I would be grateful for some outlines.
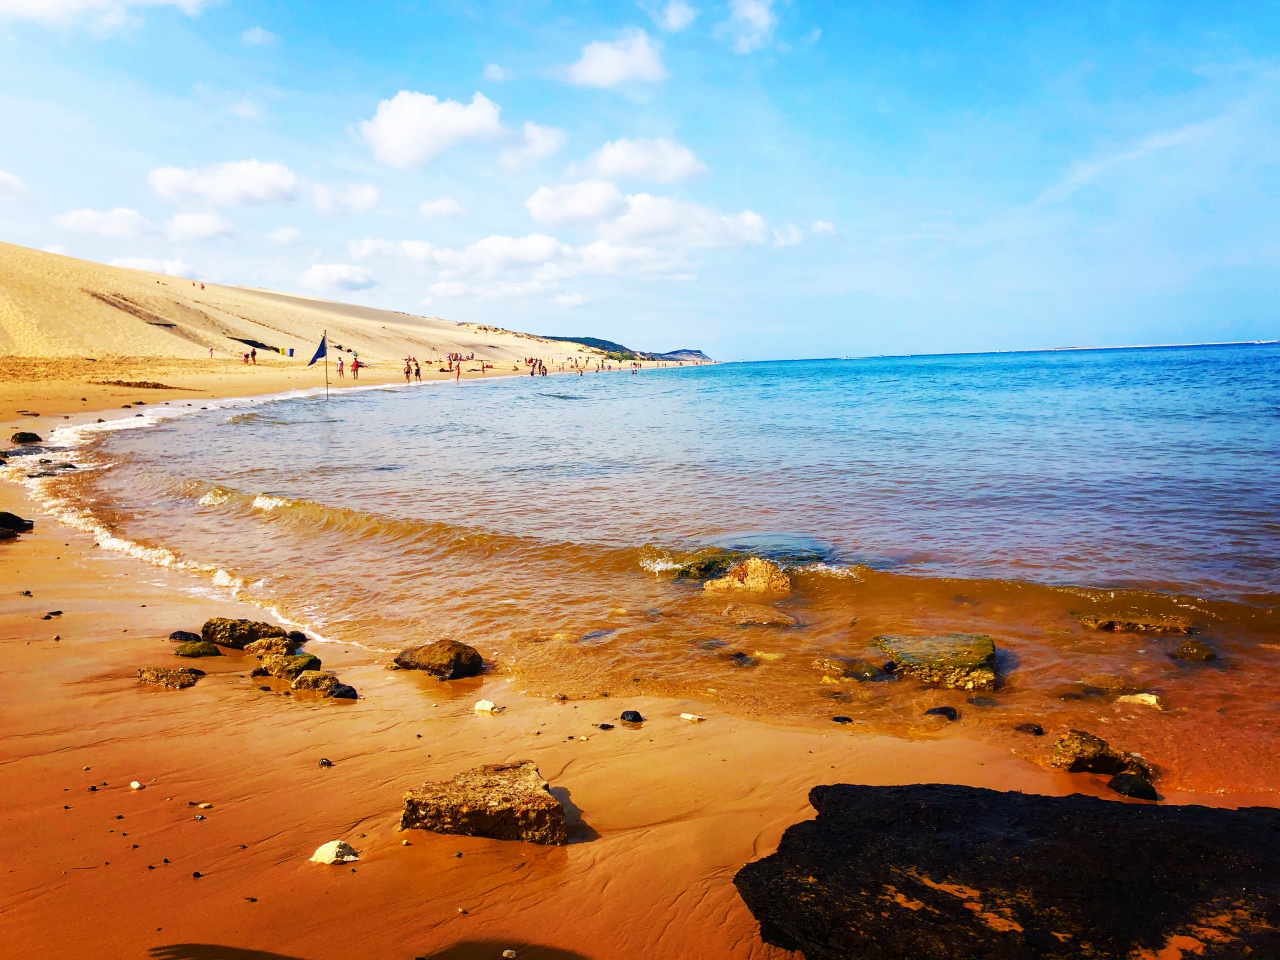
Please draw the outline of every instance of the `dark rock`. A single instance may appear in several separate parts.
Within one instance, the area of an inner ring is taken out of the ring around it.
[[[909,675],[927,683],[968,690],[993,690],[996,684],[994,644],[989,636],[953,634],[945,636],[912,637],[880,636],[875,638],[875,645],[893,660],[896,673]]]
[[[479,675],[483,669],[483,660],[480,653],[469,645],[453,640],[444,640],[407,649],[395,657],[394,663],[404,669],[422,670],[439,680],[451,680]]]
[[[175,656],[194,658],[198,657],[221,656],[221,651],[216,645],[199,640],[181,643],[174,650]]]
[[[211,618],[202,627],[201,634],[202,640],[233,649],[242,650],[250,643],[267,637],[286,637],[287,633],[281,627],[263,622],[253,621],[246,619]]]
[[[201,635],[188,631],[179,630],[172,632],[169,636],[169,640],[185,643],[201,642],[202,638]]]
[[[1140,774],[1126,772],[1115,775],[1107,783],[1108,788],[1121,795],[1132,798],[1153,801],[1158,801],[1159,797],[1151,781]]]
[[[925,716],[941,716],[952,722],[958,720],[959,716],[958,712],[954,707],[948,706],[939,706],[925,710]]]
[[[1050,762],[1052,766],[1074,773],[1089,772],[1111,775],[1122,773],[1137,773],[1149,778],[1154,774],[1149,764],[1141,757],[1115,749],[1106,740],[1084,731],[1072,730],[1056,741]]]
[[[851,724],[853,721],[851,717],[840,715],[832,717],[832,722],[839,724]]]
[[[328,768],[333,766],[332,761],[327,758],[320,758],[318,765],[323,768]]]
[[[5,529],[0,529],[0,541],[16,540],[18,537],[18,533],[14,531]]]
[[[37,433],[26,431],[17,431],[11,437],[11,442],[15,444],[35,444],[43,442],[41,437]]]
[[[992,708],[998,706],[998,702],[993,698],[985,696],[976,696],[967,699],[966,702],[971,705],[982,708]]]
[[[1040,724],[1029,722],[1024,722],[1016,725],[1013,729],[1018,732],[1027,734],[1038,737],[1044,735],[1044,729]]]
[[[1194,639],[1189,639],[1182,642],[1170,655],[1175,658],[1187,662],[1205,662],[1216,659],[1216,654],[1202,642]]]
[[[956,785],[878,787],[841,784],[817,787],[809,794],[818,818],[788,828],[776,853],[743,868],[734,879],[767,944],[803,952],[807,960],[900,960],[1113,960],[1166,953],[1167,945],[1195,933],[1197,960],[1280,957],[1280,810],[1265,808],[1230,810],[1190,806],[1164,807],[1123,804],[1080,795],[1053,797],[1001,792]]]
[[[184,689],[195,685],[201,677],[205,676],[204,671],[192,668],[180,668],[174,669],[158,667],[139,668],[137,676],[141,682],[162,686],[171,689]]]
[[[20,533],[30,531],[34,528],[34,521],[26,519],[12,513],[5,511],[0,511],[0,530],[6,530]]]
[[[319,671],[322,665],[320,659],[313,655],[305,653],[291,656],[273,655],[262,658],[262,667],[271,676],[292,681],[296,680],[304,671]]]
[[[298,645],[304,644],[308,641],[308,637],[304,632],[297,630],[291,630],[287,635],[288,639]]]
[[[341,683],[337,683],[328,689],[327,696],[332,699],[351,700],[358,700],[358,694],[354,687]]]
[[[449,781],[429,783],[405,794],[400,829],[418,828],[440,833],[558,845],[568,843],[563,806],[553,795],[534,762],[526,760],[515,763],[483,766],[460,774]]]
[[[727,658],[733,666],[740,668],[748,668],[757,665],[757,660],[745,652],[738,651],[727,655]]]
[[[1185,617],[1171,616],[1151,616],[1138,613],[1116,615],[1073,614],[1081,625],[1089,629],[1101,631],[1127,633],[1172,634],[1187,634],[1193,632],[1193,623]]]
[[[628,710],[621,713],[620,718],[623,722],[634,723],[642,723],[644,720],[643,716],[637,711],[633,710]]]
[[[605,731],[609,730],[614,729],[614,725],[610,723],[600,723],[596,725],[600,730]]]

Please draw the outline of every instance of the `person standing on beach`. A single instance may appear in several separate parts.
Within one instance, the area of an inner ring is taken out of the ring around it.
[[[336,363],[336,370],[338,378],[345,378],[344,373],[344,363],[343,358],[339,356]]]
[[[422,382],[422,377],[419,362],[414,358],[413,369],[414,377],[416,382]]]
[[[411,366],[409,360],[406,359],[403,372],[407,384],[411,383]]]
[[[456,371],[455,382],[460,383],[460,376],[462,371],[461,362],[460,360],[456,367]]]
[[[250,356],[253,364],[256,365],[256,347],[251,349]]]
[[[353,357],[351,364],[351,369],[353,380],[358,378],[358,373],[361,365],[357,355],[357,357]]]

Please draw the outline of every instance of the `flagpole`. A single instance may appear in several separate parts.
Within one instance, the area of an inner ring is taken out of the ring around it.
[[[323,333],[322,338],[326,346],[325,355],[325,374],[326,396],[327,401],[329,398],[329,369],[327,345],[327,328]]]

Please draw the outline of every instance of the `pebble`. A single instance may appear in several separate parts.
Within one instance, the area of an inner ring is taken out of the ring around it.
[[[1158,710],[1162,710],[1163,706],[1158,696],[1150,693],[1139,693],[1120,696],[1116,700],[1117,703],[1140,705],[1152,707]]]
[[[957,710],[953,707],[947,706],[932,707],[924,712],[926,716],[941,716],[952,722],[958,720],[959,715]]]
[[[690,722],[697,723],[704,722],[706,718],[696,714],[690,713],[680,713],[680,719]]]
[[[832,722],[839,724],[851,724],[853,721],[851,717],[841,715],[832,717]]]
[[[620,718],[623,722],[634,723],[642,723],[644,720],[643,716],[637,711],[633,710],[628,710],[621,713]]]
[[[323,768],[333,767],[332,761],[327,758],[320,758],[318,765]]]
[[[136,780],[130,782],[130,788],[133,790],[141,790],[145,789],[145,785]]]
[[[334,840],[321,845],[310,858],[311,862],[329,865],[336,864],[341,864],[358,861],[358,854],[346,841]]]
[[[494,714],[501,711],[503,708],[497,706],[492,702],[486,699],[482,699],[474,705],[474,711],[478,714]]]
[[[973,696],[965,701],[971,705],[983,708],[989,708],[998,706],[997,702],[994,698],[986,696]]]
[[[517,952],[512,949],[507,949],[503,951],[502,956],[505,960],[515,960],[518,956]]]
[[[596,725],[599,730],[605,731],[609,730],[614,729],[614,725],[610,723],[600,723]]]
[[[1014,727],[1014,731],[1039,737],[1044,735],[1044,730],[1042,726],[1036,723],[1027,722],[1018,724]]]

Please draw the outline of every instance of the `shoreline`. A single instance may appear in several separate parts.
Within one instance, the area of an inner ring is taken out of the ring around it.
[[[356,703],[306,702],[263,691],[246,675],[256,661],[236,653],[199,662],[210,674],[189,691],[143,689],[132,675],[141,666],[176,665],[166,635],[216,616],[264,617],[259,607],[210,593],[192,572],[153,567],[95,546],[92,536],[35,513],[36,530],[0,547],[7,591],[0,601],[0,653],[10,685],[0,745],[0,807],[12,826],[0,901],[0,927],[18,954],[135,957],[147,946],[165,956],[205,956],[189,945],[220,945],[308,960],[344,956],[487,958],[515,948],[523,958],[687,958],[693,942],[704,956],[779,960],[792,955],[765,945],[730,880],[740,866],[772,851],[786,826],[812,816],[806,793],[816,784],[946,782],[1053,795],[1084,793],[1116,800],[1101,777],[1052,772],[1003,747],[966,738],[902,739],[813,724],[780,724],[744,719],[701,701],[646,696],[565,702],[520,694],[514,678],[500,674],[447,684],[385,668],[349,643],[322,643],[312,649],[362,694]],[[481,764],[527,758],[567,797],[574,842],[563,849],[395,831],[403,791]],[[334,838],[351,842],[362,855],[354,870],[308,863],[312,850]],[[1276,796],[1169,793],[1166,802],[1215,806],[1278,805]],[[0,508],[33,517],[33,499],[18,483],[0,484]],[[590,724],[615,720],[621,709],[638,709],[649,719],[640,730],[598,731]],[[470,706],[483,696],[507,708],[495,717],[476,716]],[[298,903],[325,904],[322,918],[298,919]],[[198,822],[187,803],[214,803]],[[424,635],[394,639],[400,647],[436,638]],[[686,724],[681,711],[707,716],[705,724]],[[106,411],[80,409],[76,422]],[[64,923],[73,908],[82,923]]]

